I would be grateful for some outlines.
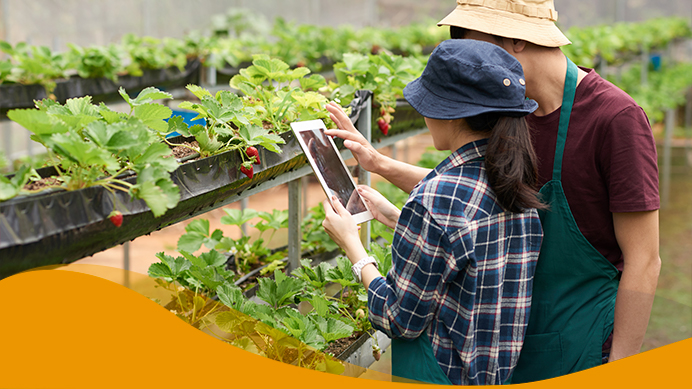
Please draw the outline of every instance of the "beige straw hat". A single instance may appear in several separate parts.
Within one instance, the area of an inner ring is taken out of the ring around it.
[[[521,39],[541,46],[556,47],[571,44],[569,40],[559,29],[555,24],[558,17],[553,0],[457,0],[457,7],[438,23],[438,27],[444,25],[454,26],[508,38]]]

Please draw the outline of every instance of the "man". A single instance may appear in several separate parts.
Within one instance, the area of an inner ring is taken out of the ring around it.
[[[655,145],[647,117],[641,108],[625,93],[603,79],[591,69],[579,68],[566,59],[559,47],[571,43],[555,25],[557,15],[552,0],[458,0],[456,8],[437,25],[449,25],[452,37],[487,41],[502,47],[522,63],[526,79],[526,96],[538,102],[539,108],[528,118],[539,163],[539,175],[542,199],[550,204],[550,211],[540,213],[545,235],[536,272],[529,325],[523,349],[511,382],[518,383],[545,379],[581,370],[639,353],[648,322],[660,268],[658,245],[658,175]],[[329,133],[350,140],[345,143],[365,169],[380,174],[403,190],[410,191],[428,172],[381,155],[356,134],[334,131]]]

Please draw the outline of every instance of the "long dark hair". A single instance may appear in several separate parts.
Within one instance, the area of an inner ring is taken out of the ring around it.
[[[490,134],[486,151],[485,162],[489,183],[496,195],[498,202],[505,210],[516,213],[529,208],[544,209],[548,207],[539,201],[536,188],[538,183],[537,158],[532,145],[530,132],[525,117],[514,117],[506,116],[496,113],[486,113],[465,119],[471,130],[475,132],[489,132]]]

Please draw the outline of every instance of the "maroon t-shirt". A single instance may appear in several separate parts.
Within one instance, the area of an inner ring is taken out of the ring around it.
[[[580,231],[597,250],[621,271],[623,267],[622,253],[615,238],[612,213],[623,212],[652,211],[659,208],[658,176],[656,147],[647,116],[631,97],[590,69],[581,68],[588,73],[577,87],[563,158],[562,183],[569,205]],[[559,122],[560,109],[541,117],[532,114],[527,117],[532,133],[534,145],[539,161],[539,182],[541,186],[551,179]]]

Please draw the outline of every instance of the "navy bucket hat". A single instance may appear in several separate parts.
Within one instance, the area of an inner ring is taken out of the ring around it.
[[[506,116],[519,117],[524,116],[536,110],[538,106],[536,102],[525,97],[525,81],[522,67],[518,60],[497,45],[487,42],[469,39],[450,39],[439,44],[432,53],[421,76],[408,84],[404,89],[404,96],[411,106],[422,115],[427,118],[446,120],[470,117],[485,113],[496,112]]]

